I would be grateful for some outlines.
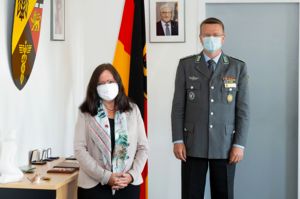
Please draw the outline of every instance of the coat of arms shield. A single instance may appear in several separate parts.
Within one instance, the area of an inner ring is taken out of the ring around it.
[[[42,8],[44,0],[15,0],[14,19],[13,23],[12,36],[12,41],[11,48],[12,52],[11,57],[11,67],[12,77],[16,87],[20,90],[24,87],[28,80],[30,76],[33,67],[37,52],[41,27],[42,15],[43,8]]]

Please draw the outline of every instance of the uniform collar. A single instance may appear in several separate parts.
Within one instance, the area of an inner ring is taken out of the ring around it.
[[[218,62],[222,54],[222,50],[217,56],[212,59],[215,63],[219,63]],[[206,55],[204,51],[203,50],[203,54],[206,64],[211,58]]]
[[[206,77],[210,78],[211,76],[211,75],[208,69],[206,60],[209,60],[210,58],[204,54],[203,50],[200,54],[196,55],[195,60],[195,66],[196,70],[197,70],[201,73],[205,75]],[[212,78],[217,75],[215,74],[221,73],[221,71],[225,70],[229,64],[229,57],[222,52],[219,55],[214,58],[214,61],[219,65],[223,67],[216,67],[214,74],[212,77]],[[220,63],[217,62],[220,61]]]

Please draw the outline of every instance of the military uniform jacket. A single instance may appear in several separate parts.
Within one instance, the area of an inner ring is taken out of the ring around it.
[[[171,118],[172,122],[172,141],[183,140],[187,151],[187,156],[214,159],[227,159],[231,148],[234,143],[245,147],[249,123],[249,102],[248,75],[245,63],[237,59],[228,56],[222,53],[215,70],[211,77],[202,51],[202,53],[181,59],[178,66],[175,83],[175,89],[173,101]]]

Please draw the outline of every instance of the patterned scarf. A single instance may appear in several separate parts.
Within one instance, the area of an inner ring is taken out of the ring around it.
[[[128,133],[126,116],[126,112],[120,113],[118,110],[115,114],[114,122],[115,126],[115,145],[113,153],[113,157],[111,157],[111,130],[109,120],[107,116],[107,112],[105,108],[101,102],[100,104],[97,115],[94,116],[93,120],[90,124],[90,134],[92,139],[96,144],[98,148],[101,152],[104,165],[100,165],[108,170],[112,170],[114,172],[123,172],[126,166],[126,162],[129,158],[127,149],[129,145],[128,140]]]

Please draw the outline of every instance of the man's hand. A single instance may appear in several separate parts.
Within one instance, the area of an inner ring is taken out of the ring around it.
[[[182,161],[186,161],[186,149],[184,143],[175,143],[173,149],[174,154],[176,158],[182,160]]]
[[[233,146],[231,149],[229,158],[229,162],[230,164],[237,163],[243,159],[244,153],[244,149],[237,147]]]

